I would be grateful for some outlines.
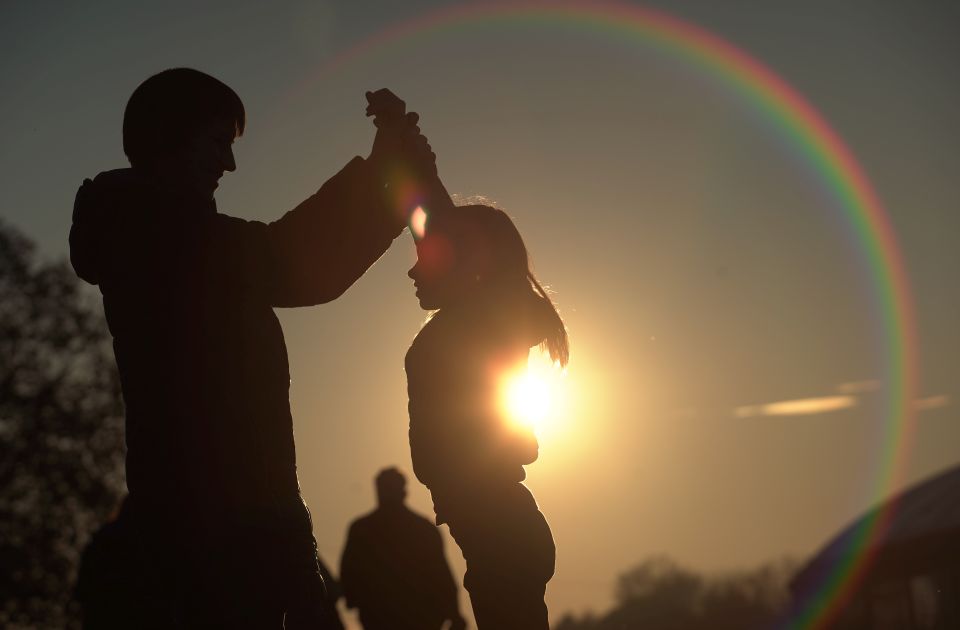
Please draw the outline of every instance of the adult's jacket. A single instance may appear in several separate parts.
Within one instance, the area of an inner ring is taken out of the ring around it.
[[[315,305],[336,299],[380,257],[405,224],[387,205],[382,185],[364,160],[356,158],[311,197],[273,223],[248,221],[219,214],[214,203],[181,198],[132,168],[110,171],[84,182],[77,193],[70,236],[71,260],[78,276],[100,288],[121,378],[126,411],[127,481],[133,503],[167,534],[208,541],[225,531],[244,529],[255,533],[261,550],[296,540],[313,545],[309,520],[299,494],[288,391],[290,379],[283,333],[272,308]]]

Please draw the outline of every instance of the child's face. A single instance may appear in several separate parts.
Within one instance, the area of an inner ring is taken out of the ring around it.
[[[466,294],[470,286],[468,273],[458,265],[450,241],[440,233],[428,234],[417,242],[417,262],[408,272],[408,276],[413,280],[420,306],[425,310],[436,310],[460,301]]]

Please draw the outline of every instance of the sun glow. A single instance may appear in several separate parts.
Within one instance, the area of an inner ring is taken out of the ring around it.
[[[538,428],[549,414],[551,404],[549,386],[544,380],[530,373],[522,373],[510,379],[506,387],[506,403],[512,421],[517,424],[534,428]]]
[[[516,427],[534,430],[539,439],[544,439],[560,429],[564,419],[567,405],[566,394],[566,374],[550,362],[549,358],[536,352],[531,355],[527,370],[510,374],[505,377],[501,389],[501,404],[508,419]]]

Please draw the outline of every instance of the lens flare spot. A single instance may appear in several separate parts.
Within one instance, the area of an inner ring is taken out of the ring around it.
[[[427,214],[421,206],[417,206],[413,211],[410,218],[410,228],[415,238],[422,239],[425,235],[427,219]]]

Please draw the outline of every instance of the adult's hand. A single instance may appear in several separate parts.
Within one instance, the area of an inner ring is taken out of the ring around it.
[[[406,112],[406,103],[387,88],[383,88],[373,92],[366,92],[366,96],[368,103],[366,110],[366,116],[374,116],[374,123],[378,128],[383,124],[387,124],[401,120]]]
[[[377,131],[368,161],[384,173],[395,168],[403,159],[403,147],[408,138],[420,133],[417,124],[419,117],[414,113],[407,115],[405,103],[388,89],[381,89],[374,92],[366,92],[368,104],[365,115],[373,117]]]

